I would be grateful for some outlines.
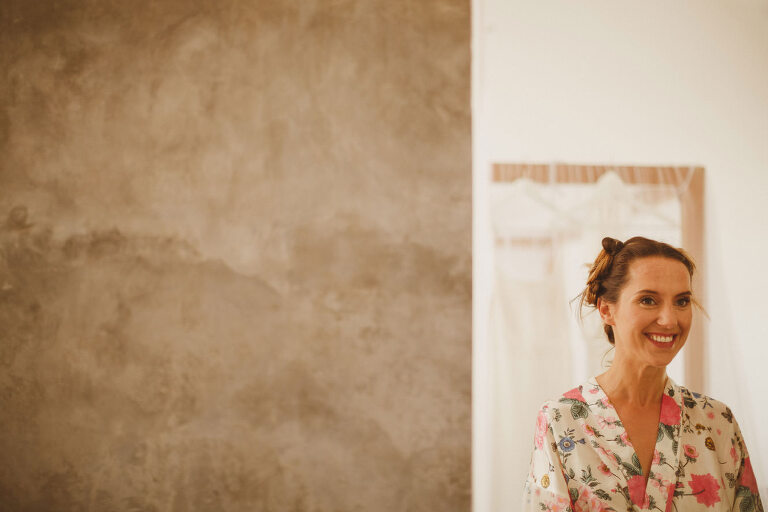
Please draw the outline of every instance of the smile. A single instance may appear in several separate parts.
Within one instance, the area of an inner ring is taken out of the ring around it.
[[[654,345],[662,347],[667,347],[672,345],[677,336],[676,334],[663,335],[661,334],[650,334],[646,333],[645,335]]]

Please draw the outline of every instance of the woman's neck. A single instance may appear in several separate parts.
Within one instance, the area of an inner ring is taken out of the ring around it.
[[[619,403],[641,407],[657,405],[664,391],[667,379],[666,369],[662,367],[637,367],[619,360],[614,360],[612,366],[605,372],[597,377],[598,383],[614,404]]]

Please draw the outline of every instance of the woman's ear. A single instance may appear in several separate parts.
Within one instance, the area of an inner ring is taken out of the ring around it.
[[[601,298],[597,298],[597,308],[604,324],[613,326],[615,325],[614,314],[614,305],[605,301]]]

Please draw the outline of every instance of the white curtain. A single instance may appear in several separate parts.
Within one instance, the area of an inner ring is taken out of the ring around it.
[[[555,397],[603,370],[610,358],[609,348],[597,314],[587,314],[582,325],[576,318],[577,302],[569,303],[583,288],[590,265],[599,251],[603,236],[611,236],[622,240],[639,235],[661,240],[676,246],[681,246],[681,186],[626,184],[615,173],[609,172],[593,183],[562,183],[540,184],[523,178],[510,183],[494,183],[491,192],[491,217],[495,239],[495,279],[489,318],[490,378],[492,382],[492,416],[490,420],[492,434],[491,509],[495,511],[513,511],[518,509],[524,479],[528,469],[536,411],[544,400]],[[683,382],[682,361],[675,361],[668,371],[679,382]]]

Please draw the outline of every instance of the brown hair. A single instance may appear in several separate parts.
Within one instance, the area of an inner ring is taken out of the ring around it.
[[[597,307],[597,302],[600,297],[606,302],[613,303],[617,302],[621,291],[628,279],[630,264],[637,259],[655,256],[659,256],[679,261],[684,264],[692,278],[696,267],[692,258],[683,249],[674,247],[666,243],[642,237],[633,237],[624,242],[606,236],[602,241],[602,249],[595,260],[590,270],[585,289],[577,298],[580,302],[579,309],[581,315],[585,306]],[[615,341],[612,326],[604,324],[603,328],[610,344],[614,345]],[[693,304],[698,305],[694,299]]]

